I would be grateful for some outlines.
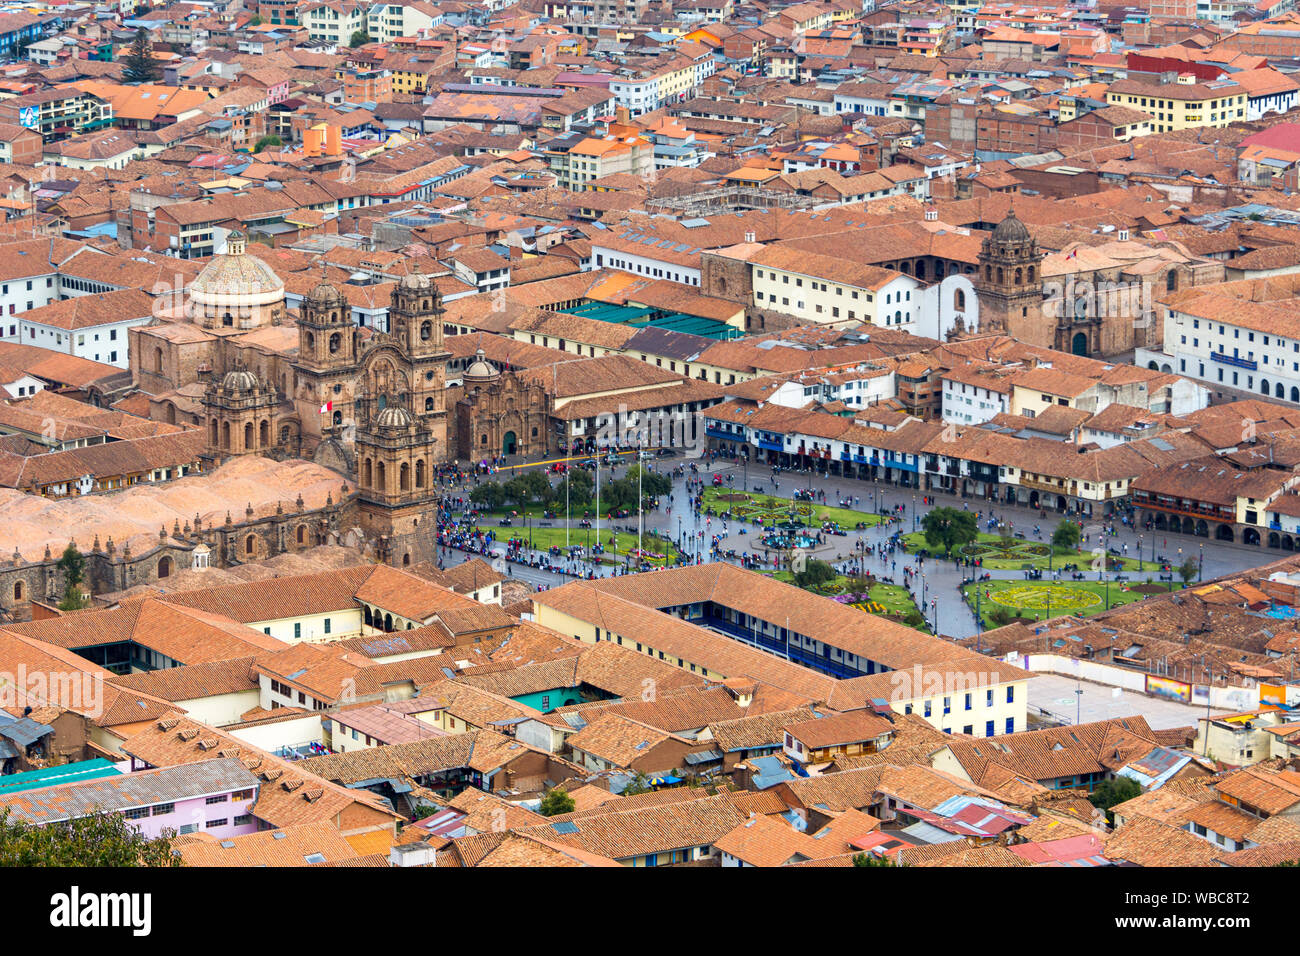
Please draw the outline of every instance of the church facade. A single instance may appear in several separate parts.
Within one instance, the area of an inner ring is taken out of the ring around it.
[[[184,321],[159,322],[139,329],[132,349],[136,388],[150,394],[153,415],[200,426],[205,434],[205,457],[213,466],[240,455],[309,459],[339,472],[355,489],[341,522],[361,547],[378,559],[401,564],[436,559],[437,469],[448,461],[547,451],[551,437],[546,390],[481,361],[465,376],[465,390],[448,393],[443,302],[433,277],[416,272],[403,276],[392,289],[386,332],[354,326],[342,291],[323,280],[303,299],[295,322],[284,309],[284,285],[265,263],[247,253],[242,237],[232,233],[227,254],[215,257],[196,279]]]

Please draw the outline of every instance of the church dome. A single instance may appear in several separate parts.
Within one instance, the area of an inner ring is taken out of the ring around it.
[[[381,411],[376,417],[375,422],[378,427],[392,427],[403,428],[413,424],[412,415],[402,406],[389,406]]]
[[[213,305],[235,305],[260,304],[275,297],[283,298],[284,283],[264,261],[246,253],[242,235],[236,232],[230,235],[227,243],[229,251],[214,258],[189,285],[189,293],[196,301]]]
[[[245,369],[236,369],[227,373],[223,379],[222,386],[226,391],[253,391],[259,388],[258,379],[253,373]]]
[[[428,274],[416,272],[406,274],[402,277],[399,283],[399,288],[405,290],[414,290],[421,291],[430,289],[433,285],[431,277]]]
[[[319,305],[329,305],[342,302],[344,297],[336,287],[326,282],[322,282],[309,292],[308,299]]]
[[[1028,229],[1016,216],[1013,210],[1009,210],[1007,217],[993,230],[992,237],[995,242],[1023,242],[1028,241],[1032,238]]]
[[[484,350],[480,348],[476,352],[475,359],[465,370],[463,377],[466,382],[478,382],[494,380],[500,375],[499,371],[486,360]]]

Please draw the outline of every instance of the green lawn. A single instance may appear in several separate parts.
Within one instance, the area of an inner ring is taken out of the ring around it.
[[[869,588],[866,602],[855,602],[850,605],[871,614],[879,616],[897,615],[899,619],[914,611],[919,611],[906,588],[901,585],[875,583]],[[848,577],[840,575],[820,588],[810,590],[823,596],[833,597],[845,594],[851,587]],[[787,571],[778,571],[767,575],[788,584],[794,584],[793,574]],[[930,633],[928,625],[923,623],[916,628],[926,633]],[[872,602],[879,607],[868,606]]]
[[[747,493],[738,488],[733,491],[725,485],[719,487],[706,487],[703,493],[703,506],[706,510],[711,507],[718,513],[730,510],[736,520],[753,524],[756,517],[762,517],[764,526],[780,521],[789,520],[791,506],[796,509],[796,520],[806,526],[811,518],[814,527],[820,528],[824,521],[837,522],[844,530],[852,532],[859,522],[872,527],[880,522],[880,516],[869,512],[841,508],[808,501],[797,501],[787,498],[758,493]],[[730,494],[743,495],[744,500],[732,501],[726,499]]]
[[[1108,601],[1111,608],[1141,600],[1148,596],[1138,592],[1124,590],[1125,582],[1107,584],[1098,581],[1078,582],[1074,581],[1038,582],[1012,580],[1008,581],[990,581],[965,585],[962,590],[969,605],[975,607],[975,588],[981,590],[980,609],[983,624],[986,628],[997,627],[989,618],[989,612],[1001,606],[1014,616],[1043,620],[1068,614],[1086,616],[1106,610]]]
[[[976,542],[963,548],[960,556],[983,559],[982,567],[991,570],[1022,570],[1032,568],[1049,569],[1048,549],[1052,547],[1048,541],[1014,539],[1014,543],[1008,547],[1003,545],[1001,536],[989,533],[980,533]],[[1055,548],[1050,564],[1053,569],[1068,564],[1075,564],[1085,571],[1094,569],[1093,562],[1100,557],[1085,547],[1081,552],[1073,548]],[[1141,562],[1137,557],[1118,558],[1108,555],[1110,570],[1137,572],[1154,569],[1150,561]],[[913,553],[920,549],[935,550],[926,542],[924,532],[904,534],[903,539],[906,550]]]
[[[526,524],[523,511],[511,516],[512,526],[500,527],[498,521],[510,511],[482,512],[476,527],[482,532],[493,531],[498,543],[516,537],[531,541],[533,548],[540,550],[566,546],[566,531],[563,517],[545,518],[541,506],[527,508],[530,519]],[[606,554],[601,557],[606,564],[621,564],[626,556],[636,549],[637,535],[621,530],[612,530],[607,519],[602,518],[599,540],[606,548]],[[678,551],[673,543],[647,530],[642,537],[644,551],[666,555],[665,559],[646,557],[647,562],[654,565],[676,564]],[[572,528],[568,532],[568,545],[589,547],[598,541],[595,528],[577,528],[582,512],[575,509]],[[635,515],[622,519],[614,519],[620,529],[624,523],[634,527],[637,519]],[[540,522],[550,523],[553,527],[541,527]]]

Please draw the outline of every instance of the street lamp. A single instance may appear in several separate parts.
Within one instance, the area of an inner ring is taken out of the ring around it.
[[[1138,551],[1139,563],[1139,572],[1143,571],[1143,536],[1139,534],[1139,547]]]
[[[1199,544],[1198,571],[1198,582],[1203,581],[1203,566],[1204,544]]]

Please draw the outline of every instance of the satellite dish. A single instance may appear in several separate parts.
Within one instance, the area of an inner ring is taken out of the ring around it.
[[[808,558],[807,552],[803,549],[795,549],[791,551],[790,567],[792,572],[796,573],[805,572]]]
[[[506,565],[506,561],[504,557],[497,557],[491,562],[491,566],[494,571],[505,575],[507,571]]]

